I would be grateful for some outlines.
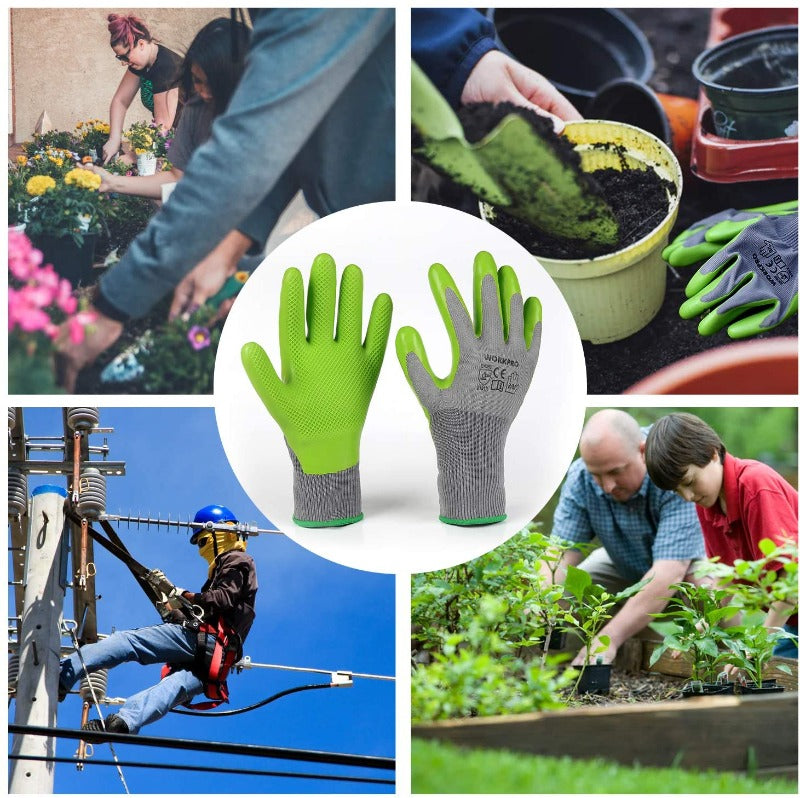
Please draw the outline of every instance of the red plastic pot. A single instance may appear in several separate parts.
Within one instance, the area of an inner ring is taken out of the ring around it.
[[[638,382],[626,390],[625,394],[689,394],[743,394],[796,395],[798,391],[798,339],[793,337],[784,337],[736,343],[713,349],[677,362]]]

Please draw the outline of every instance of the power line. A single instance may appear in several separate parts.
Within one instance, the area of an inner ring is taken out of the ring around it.
[[[275,747],[247,744],[167,738],[80,730],[9,724],[8,731],[13,734],[28,734],[40,736],[82,740],[93,743],[109,742],[123,744],[141,745],[151,747],[202,751],[212,753],[251,756],[297,761],[314,762],[337,765],[394,770],[395,762],[393,758]]]
[[[191,708],[183,709],[176,707],[170,710],[171,713],[201,717],[209,717],[232,716],[242,714],[264,706],[286,696],[303,691],[335,687],[333,684],[326,683],[324,684],[317,684],[305,685],[287,689],[274,694],[256,703],[244,707],[226,710],[214,711],[203,711],[191,710]]]
[[[265,776],[295,778],[302,778],[314,780],[348,782],[391,785],[395,783],[395,779],[381,779],[365,777],[343,776],[328,774],[316,774],[235,768],[229,768],[195,765],[183,765],[171,763],[157,763],[121,761],[117,764],[124,767],[172,770],[211,773],[219,773],[255,776]],[[15,760],[37,761],[70,764],[76,764],[76,759],[68,757],[21,755],[10,754],[8,758]],[[82,760],[82,764],[88,764],[106,766],[115,766],[115,760],[101,760],[90,758]]]

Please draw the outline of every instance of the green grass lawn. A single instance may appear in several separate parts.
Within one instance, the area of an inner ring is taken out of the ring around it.
[[[784,779],[757,779],[732,773],[683,771],[679,768],[659,768],[629,767],[606,761],[532,756],[501,751],[463,749],[431,741],[412,740],[412,793],[624,793],[633,794],[656,793],[698,793],[703,794],[736,793],[784,793],[797,794],[797,782]]]

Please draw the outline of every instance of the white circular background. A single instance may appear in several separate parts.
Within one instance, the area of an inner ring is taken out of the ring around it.
[[[534,257],[504,233],[472,216],[438,205],[404,202],[358,206],[321,219],[295,234],[273,251],[245,284],[228,318],[220,342],[215,369],[215,404],[220,436],[233,470],[255,504],[279,529],[306,548],[334,562],[361,569],[387,573],[411,573],[448,567],[486,553],[523,528],[555,492],[573,457],[583,421],[586,402],[586,377],[581,343],[571,315],[558,289]],[[385,291],[393,298],[394,312],[386,356],[362,434],[360,464],[364,520],[350,526],[326,529],[303,529],[292,522],[292,470],[282,433],[259,399],[241,366],[240,349],[249,340],[262,344],[280,374],[278,331],[279,294],[284,271],[293,265],[303,271],[306,287],[312,260],[322,251],[332,255],[337,265],[337,283],[346,264],[357,263],[364,272],[364,329],[374,297]],[[524,296],[539,296],[543,310],[542,345],[532,385],[508,435],[505,464],[507,521],[482,527],[458,527],[439,522],[436,457],[426,418],[403,373],[393,348],[397,329],[407,324],[419,329],[433,369],[442,377],[450,372],[451,352],[448,337],[428,284],[427,273],[431,263],[440,262],[450,271],[471,313],[473,258],[480,249],[490,251],[498,266],[509,264],[515,269]]]

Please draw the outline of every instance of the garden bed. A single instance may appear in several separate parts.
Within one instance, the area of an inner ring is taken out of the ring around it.
[[[681,767],[797,777],[797,695],[792,692],[762,697],[730,696],[629,705],[601,706],[517,715],[459,719],[421,724],[412,727],[412,737],[422,739],[434,739],[469,748],[500,749],[531,754],[592,759],[599,758],[625,764],[668,767],[679,763]]]

